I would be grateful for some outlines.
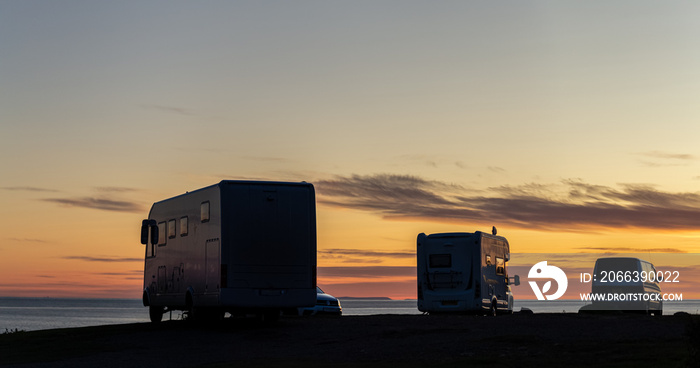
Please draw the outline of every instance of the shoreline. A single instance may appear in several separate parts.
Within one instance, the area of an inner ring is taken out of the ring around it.
[[[683,367],[697,361],[700,344],[700,316],[685,315],[654,317],[631,315],[581,315],[570,313],[511,315],[492,317],[464,315],[384,315],[329,317],[285,317],[273,324],[263,324],[253,318],[231,318],[214,324],[197,325],[183,321],[165,321],[158,325],[141,323],[20,332],[0,335],[0,365],[22,367],[92,367],[149,367],[158,366],[181,367],[226,367],[269,366],[298,367],[321,363],[344,367],[370,367],[396,363],[409,367],[433,365],[506,366],[612,366],[626,367],[639,364]]]

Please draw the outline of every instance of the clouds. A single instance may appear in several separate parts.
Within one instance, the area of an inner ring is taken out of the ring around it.
[[[11,237],[5,239],[10,240],[14,242],[23,243],[49,243],[45,240],[36,238],[23,238]]]
[[[61,259],[72,260],[76,260],[92,262],[106,262],[110,263],[117,262],[141,262],[144,260],[141,258],[119,257],[114,257],[106,256],[100,257],[78,256],[66,256]]]
[[[378,174],[371,176],[353,175],[349,177],[339,176],[332,180],[321,180],[315,184],[323,198],[320,202],[327,204],[393,213],[399,213],[410,212],[410,208],[423,205],[428,206],[451,206],[451,201],[443,196],[447,191],[463,189],[461,187],[434,181],[426,180],[415,176],[403,175]]]
[[[578,249],[585,251],[601,251],[607,254],[624,253],[645,253],[649,252],[656,253],[685,253],[687,252],[681,249],[668,247],[664,248],[644,248],[622,247],[579,247]]]
[[[415,259],[415,251],[381,251],[371,250],[349,249],[340,249],[336,248],[332,249],[318,249],[318,258],[326,260],[330,259],[345,263],[350,263],[359,262],[367,264],[368,263],[381,263],[388,259]]]
[[[55,203],[68,207],[79,207],[109,211],[126,212],[144,212],[144,207],[137,203],[126,201],[122,201],[96,197],[76,197],[74,198],[45,198],[43,201]]]
[[[141,107],[143,108],[161,111],[162,112],[187,116],[196,116],[197,113],[190,109],[172,106],[159,105],[153,104],[142,104]]]
[[[341,267],[318,267],[318,284],[326,291],[339,297],[346,296],[367,296],[399,298],[415,297],[416,287],[416,266],[379,266]]]
[[[416,266],[369,266],[347,267],[322,267],[318,266],[318,275],[321,277],[333,277],[352,278],[356,277],[361,278],[373,279],[389,277],[409,277],[414,278],[416,274]]]
[[[99,194],[94,196],[59,198],[43,198],[42,201],[54,203],[67,207],[73,207],[95,209],[99,210],[119,212],[140,213],[145,211],[145,207],[141,203],[122,199],[117,199],[116,197],[124,194],[138,191],[138,189],[126,187],[97,187],[93,189]]]
[[[420,219],[432,221],[485,222],[492,224],[507,224],[513,227],[577,231],[586,228],[634,228],[675,230],[686,229],[698,229],[700,225],[700,194],[664,192],[647,185],[623,184],[616,187],[589,184],[578,180],[567,180],[554,184],[528,184],[513,186],[508,185],[477,190],[452,184],[405,175],[378,174],[363,176],[359,175],[343,176],[316,182],[319,204],[351,208],[377,213],[388,219]]]
[[[40,192],[58,192],[58,190],[28,186],[17,186],[13,187],[5,187],[1,188],[1,189],[9,191],[19,191]]]
[[[118,198],[124,195],[140,191],[139,189],[127,187],[94,187],[93,190],[97,194],[92,196],[59,197],[41,198],[38,200],[60,205],[66,207],[88,208],[107,211],[140,213],[145,211],[144,205],[139,202]],[[10,191],[40,193],[61,193],[61,191],[56,189],[27,186],[14,186],[12,187],[1,187],[2,190]]]
[[[641,153],[641,155],[653,158],[664,159],[687,160],[696,160],[695,156],[688,154],[676,153],[672,153],[660,151],[650,151]]]
[[[697,159],[694,155],[679,153],[673,153],[661,151],[649,151],[637,154],[646,158],[640,161],[644,166],[651,167],[687,166],[691,161],[695,161]]]

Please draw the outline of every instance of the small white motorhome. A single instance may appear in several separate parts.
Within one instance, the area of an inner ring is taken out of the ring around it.
[[[245,181],[226,181],[154,203],[146,220],[142,223],[141,242],[146,245],[143,292],[143,304],[149,308],[151,322],[159,322],[166,311],[185,310],[189,317],[222,317],[226,311],[232,314],[256,314],[264,318],[276,319],[281,310],[312,306],[316,303],[316,220],[314,187],[308,183]]]
[[[461,312],[470,312],[490,314],[513,312],[513,299],[510,288],[507,270],[507,262],[510,257],[509,242],[503,237],[477,231],[473,233],[444,233],[427,235],[422,233],[417,236],[417,283],[418,309],[423,312],[434,313]],[[519,285],[519,277],[515,275],[515,284]]]

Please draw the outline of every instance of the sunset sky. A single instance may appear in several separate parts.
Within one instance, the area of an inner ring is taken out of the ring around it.
[[[394,1],[47,1],[3,0],[0,7],[0,296],[105,297],[141,298],[144,248],[139,241],[140,223],[154,202],[230,178],[312,182],[317,192],[319,285],[332,295],[415,298],[415,243],[418,233],[490,231],[493,224],[509,240],[514,263],[525,269],[537,257],[514,255],[533,253],[561,254],[560,265],[585,253],[642,253],[663,268],[678,267],[700,276],[698,262],[664,264],[664,255],[700,253],[700,3],[683,1],[548,2]],[[519,297],[534,298],[526,284],[515,291]]]

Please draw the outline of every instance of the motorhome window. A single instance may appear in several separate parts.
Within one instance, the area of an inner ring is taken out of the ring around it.
[[[505,263],[504,258],[496,257],[496,273],[499,274],[505,274]]]
[[[656,278],[657,273],[654,267],[651,263],[646,262],[642,262],[642,271],[644,275],[645,273],[645,279],[648,284],[654,284],[658,282]]]
[[[188,217],[186,216],[180,218],[180,236],[187,236],[188,234]]]
[[[488,266],[492,265],[491,257],[490,255],[486,255],[486,263]]]
[[[595,271],[599,276],[602,272],[611,273],[609,272],[615,273],[619,271],[625,272],[626,271],[630,272],[639,271],[638,266],[638,260],[634,258],[601,258],[596,261]]]
[[[167,240],[166,233],[166,223],[164,222],[160,222],[159,224],[158,222],[159,239],[158,244],[159,246],[167,244],[166,243],[166,238]]]
[[[447,268],[451,267],[451,254],[431,254],[429,257],[429,264],[431,268]]]
[[[173,219],[168,221],[168,227],[167,225],[168,234],[168,238],[175,238],[176,234],[176,221]]]
[[[201,222],[205,222],[209,221],[210,217],[210,203],[211,202],[207,201],[202,203],[201,202],[200,213]]]

